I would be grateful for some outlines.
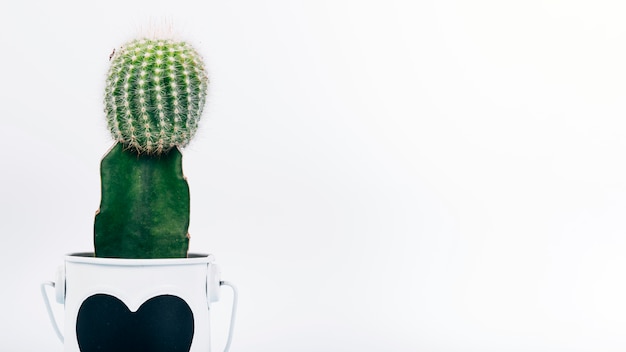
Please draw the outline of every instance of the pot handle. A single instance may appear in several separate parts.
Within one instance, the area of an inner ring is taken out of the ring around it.
[[[224,347],[224,352],[228,352],[229,351],[232,340],[235,322],[236,313],[237,309],[238,297],[238,291],[235,285],[229,282],[225,281],[220,281],[219,284],[221,286],[228,286],[232,289],[233,293],[233,297],[231,314],[229,330],[228,336],[225,348]]]
[[[59,339],[63,344],[64,338],[59,328],[51,308],[49,299],[46,290],[46,286],[51,286],[49,287],[55,288],[55,282],[49,281],[42,283],[40,287],[44,302],[46,306],[49,317],[52,325]]]

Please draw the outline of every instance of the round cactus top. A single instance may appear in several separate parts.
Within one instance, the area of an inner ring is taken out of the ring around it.
[[[105,96],[104,100],[107,123],[114,138],[119,142],[140,153],[159,154],[175,146],[182,147],[186,145],[196,132],[207,94],[208,79],[201,57],[188,43],[167,40],[139,39],[127,43],[114,53],[106,81]]]

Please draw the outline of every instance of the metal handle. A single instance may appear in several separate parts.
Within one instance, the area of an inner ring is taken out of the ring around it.
[[[232,283],[220,280],[221,273],[218,265],[212,263],[208,265],[207,276],[207,299],[209,306],[213,302],[219,301],[220,297],[220,286],[229,286],[233,292],[233,299],[228,338],[223,352],[228,352],[232,341],[238,300],[238,290]]]
[[[238,300],[238,291],[235,285],[229,282],[225,281],[220,281],[220,286],[228,286],[232,289],[233,293],[233,299],[231,315],[230,323],[229,332],[226,345],[223,352],[227,352],[229,351],[232,340],[235,322],[236,313]]]
[[[51,308],[50,303],[45,287],[48,286],[55,288],[55,283],[51,281],[43,282],[40,287],[44,302],[46,306],[49,317],[55,331],[62,344],[64,342],[64,338],[59,328]]]

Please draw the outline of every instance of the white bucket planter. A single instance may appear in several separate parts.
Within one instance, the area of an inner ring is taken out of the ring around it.
[[[207,352],[211,350],[210,331],[210,305],[219,299],[220,285],[227,285],[233,288],[234,296],[229,336],[225,351],[229,349],[232,336],[237,300],[237,292],[234,286],[220,280],[219,270],[212,255],[190,254],[188,258],[174,259],[131,259],[97,258],[91,253],[79,253],[66,256],[64,265],[58,268],[56,282],[46,282],[42,284],[42,293],[54,328],[63,343],[65,352],[128,352],[168,352],[172,351]],[[45,286],[55,287],[57,302],[65,305],[64,333],[60,331],[51,310]]]

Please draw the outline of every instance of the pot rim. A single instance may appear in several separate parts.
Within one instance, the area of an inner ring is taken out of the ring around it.
[[[172,265],[187,265],[213,263],[215,258],[212,254],[196,253],[189,253],[187,258],[166,258],[144,259],[112,258],[95,257],[95,252],[80,252],[67,254],[65,257],[66,262],[90,264],[118,266],[149,266]]]

